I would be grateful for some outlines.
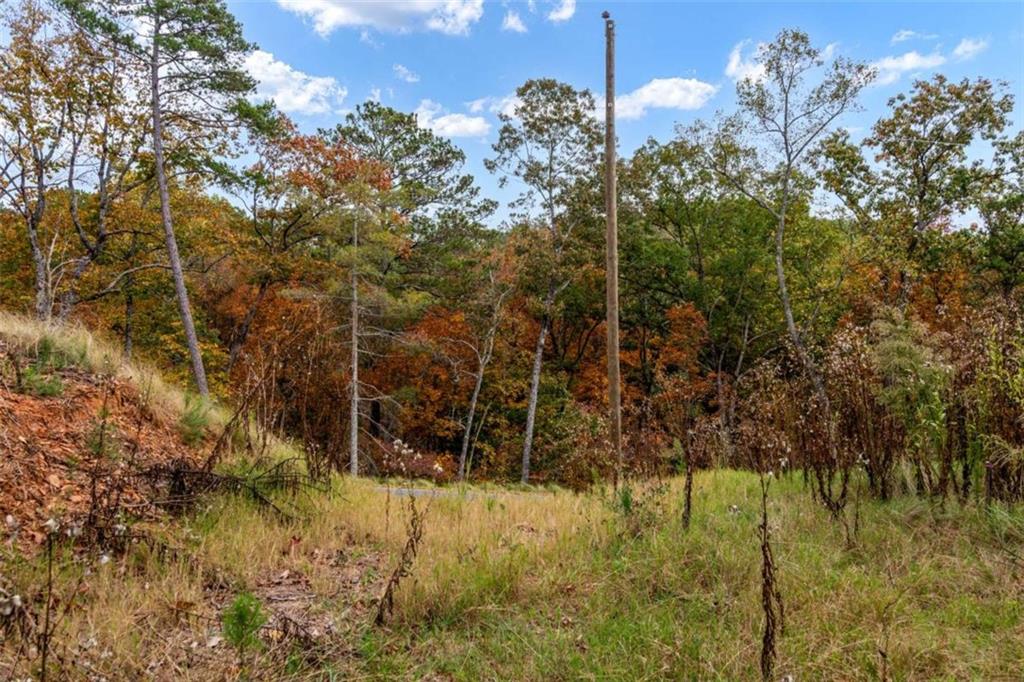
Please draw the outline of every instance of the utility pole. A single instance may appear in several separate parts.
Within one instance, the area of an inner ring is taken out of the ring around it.
[[[606,258],[606,308],[608,392],[612,440],[616,461],[614,482],[617,489],[622,474],[623,458],[621,438],[621,408],[619,338],[618,257],[617,234],[617,193],[615,117],[615,24],[606,10],[602,15],[605,22],[606,53],[605,160]]]
[[[359,390],[358,379],[359,359],[358,336],[358,280],[357,276],[358,256],[358,222],[359,218],[357,205],[353,218],[353,255],[351,275],[351,393],[350,416],[350,473],[353,477],[358,476],[358,444],[359,422]]]

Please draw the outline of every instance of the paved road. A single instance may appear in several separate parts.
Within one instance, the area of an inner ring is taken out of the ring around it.
[[[554,493],[543,491],[515,491],[499,490],[489,491],[463,490],[448,488],[427,488],[378,486],[377,490],[381,492],[389,492],[394,495],[402,497],[418,497],[471,498],[492,497],[514,495],[549,495]]]

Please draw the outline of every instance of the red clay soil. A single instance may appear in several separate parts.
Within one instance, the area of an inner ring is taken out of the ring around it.
[[[122,380],[103,377],[72,368],[55,371],[64,386],[59,396],[45,397],[16,392],[10,381],[0,381],[0,524],[0,537],[28,551],[45,541],[45,524],[52,517],[68,530],[88,516],[94,500],[102,500],[107,514],[112,500],[117,500],[117,509],[132,517],[147,516],[152,513],[152,491],[137,475],[152,466],[185,460],[196,464],[203,456],[183,442],[176,424],[166,422],[148,408],[145,398],[134,385]],[[0,340],[0,361],[9,360],[9,351]],[[101,448],[99,433],[104,432]]]

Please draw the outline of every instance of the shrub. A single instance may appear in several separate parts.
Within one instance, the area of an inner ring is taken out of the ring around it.
[[[204,438],[210,421],[210,407],[206,400],[198,396],[187,395],[185,399],[185,406],[180,418],[179,425],[183,440],[189,445],[196,445]]]
[[[249,593],[240,593],[222,615],[222,628],[226,641],[237,650],[241,659],[247,651],[260,647],[260,642],[258,634],[260,629],[267,621],[267,617],[259,600],[253,595]]]
[[[946,433],[946,405],[945,396],[952,369],[931,345],[926,329],[921,324],[906,318],[897,310],[887,309],[872,323],[872,330],[877,339],[872,351],[873,361],[883,383],[878,395],[879,401],[889,409],[903,425],[907,435],[909,450],[914,468],[918,492],[940,492],[932,467],[932,462],[938,459],[944,450]]]
[[[21,387],[23,392],[40,397],[53,397],[61,395],[64,389],[63,382],[59,376],[46,374],[44,370],[37,365],[30,365],[24,372],[21,378]]]

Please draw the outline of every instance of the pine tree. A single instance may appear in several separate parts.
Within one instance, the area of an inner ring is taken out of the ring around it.
[[[206,375],[193,320],[172,218],[168,185],[170,168],[175,166],[210,171],[222,170],[213,155],[225,151],[225,134],[238,120],[241,113],[252,112],[254,108],[240,106],[241,99],[253,90],[255,83],[242,67],[242,60],[255,47],[244,39],[240,25],[221,0],[157,0],[100,2],[96,0],[61,0],[60,4],[88,31],[99,39],[113,40],[125,45],[129,52],[148,66],[154,162],[166,245],[180,313],[198,392],[205,397],[209,393]],[[187,143],[173,144],[176,132]]]

